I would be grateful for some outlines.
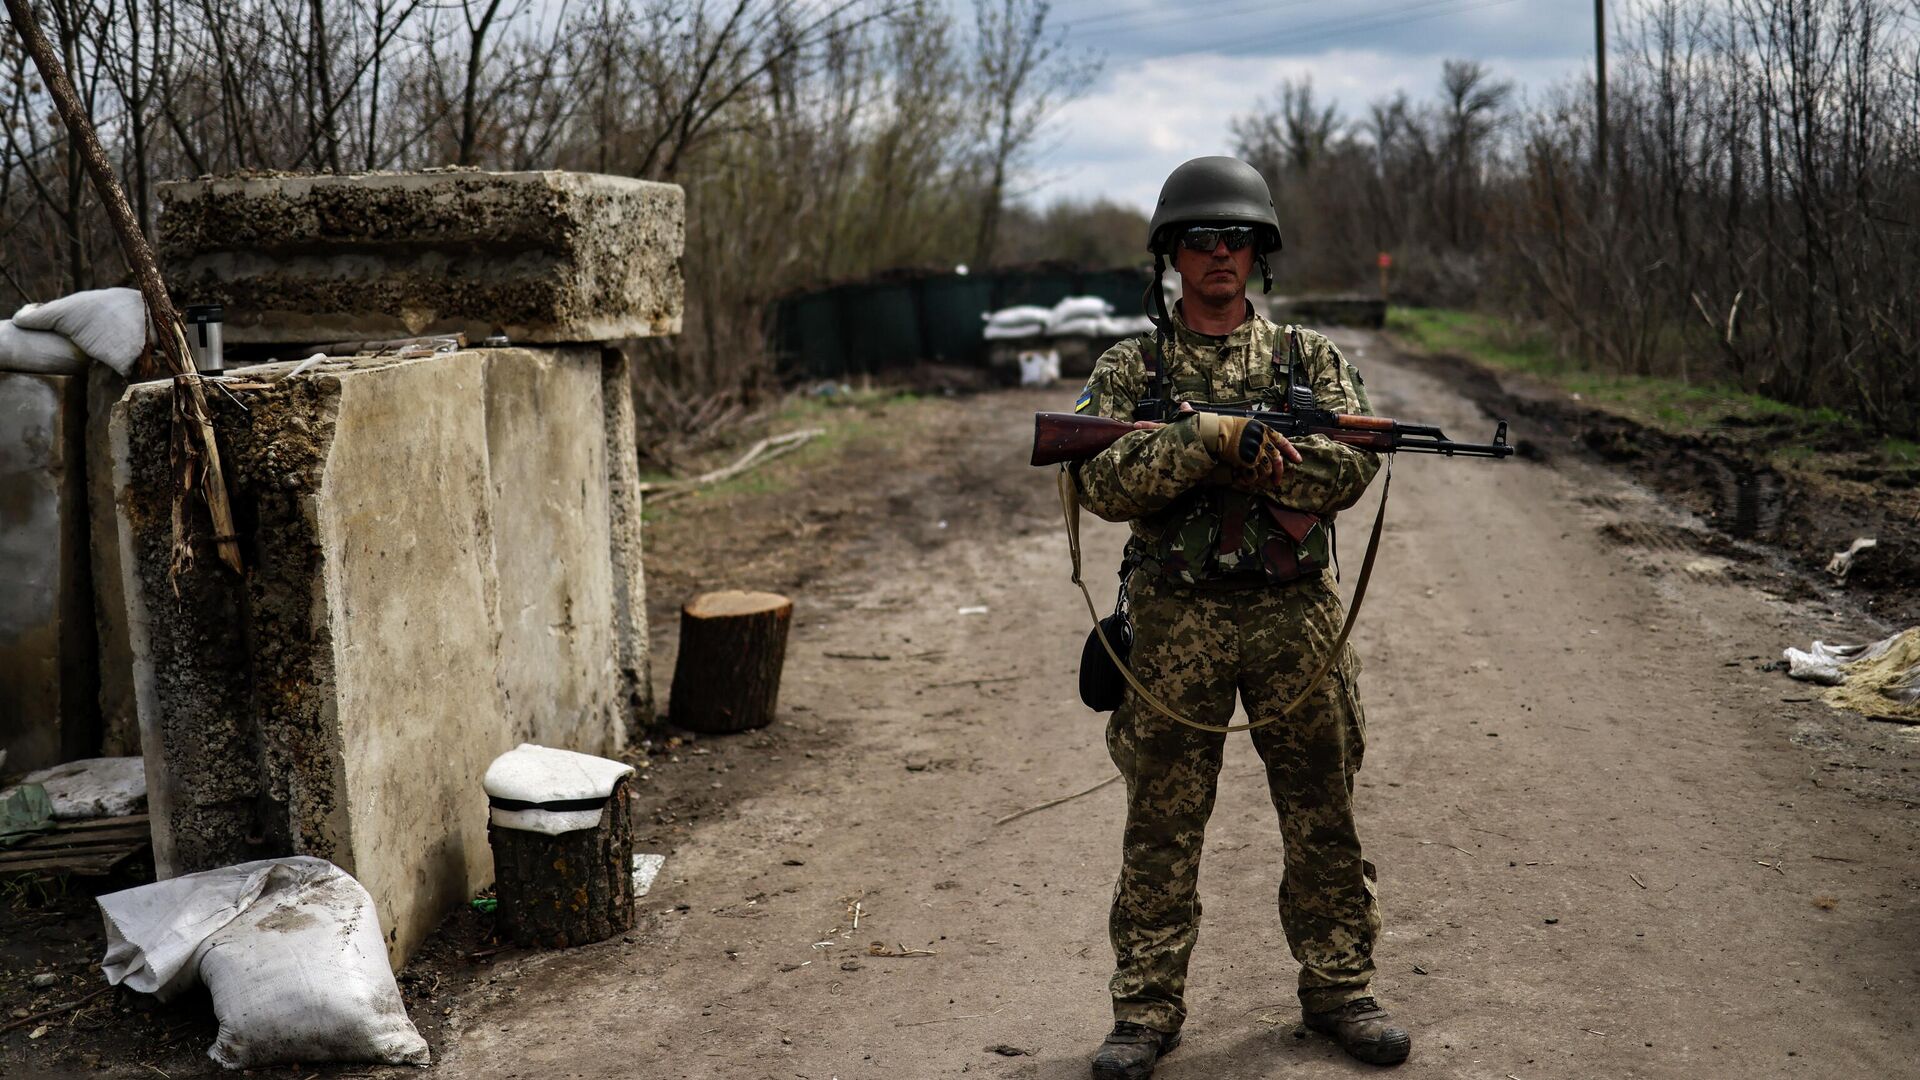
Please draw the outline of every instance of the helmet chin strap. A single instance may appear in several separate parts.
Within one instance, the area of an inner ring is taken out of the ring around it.
[[[1143,294],[1143,308],[1159,334],[1170,334],[1172,329],[1171,316],[1166,304],[1163,283],[1165,266],[1163,253],[1156,251],[1152,278]]]
[[[1263,295],[1270,294],[1273,277],[1266,255],[1263,253],[1256,256],[1255,261],[1263,276]]]

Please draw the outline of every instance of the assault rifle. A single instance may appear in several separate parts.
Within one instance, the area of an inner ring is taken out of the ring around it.
[[[1339,443],[1381,453],[1410,452],[1503,458],[1513,455],[1506,420],[1499,421],[1491,444],[1454,443],[1436,426],[1406,423],[1385,417],[1335,413],[1294,400],[1288,409],[1277,411],[1230,409],[1190,403],[1192,409],[1218,415],[1254,418],[1290,440],[1321,434]],[[1136,428],[1126,421],[1069,413],[1037,412],[1031,465],[1042,466],[1091,458]],[[1142,402],[1135,416],[1178,419],[1159,402]]]

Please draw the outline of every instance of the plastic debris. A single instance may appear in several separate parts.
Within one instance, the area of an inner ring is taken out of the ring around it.
[[[429,1049],[408,1018],[388,961],[377,914],[371,897],[349,874],[321,858],[293,857],[248,863],[162,881],[99,897],[108,943],[101,970],[110,982],[168,1000],[202,982],[208,987],[221,1029],[208,1055],[229,1070],[286,1063],[357,1062],[427,1065]]]
[[[1877,541],[1873,538],[1856,538],[1845,551],[1835,552],[1825,567],[1826,572],[1843,581],[1851,569],[1855,560],[1860,554],[1877,546]]]
[[[51,800],[40,784],[24,783],[0,795],[0,848],[6,848],[31,836],[52,830],[54,826]]]
[[[1024,387],[1044,387],[1053,385],[1061,377],[1060,358],[1057,350],[1038,351],[1030,350],[1019,354],[1020,376],[1020,385]]]
[[[632,856],[632,870],[633,894],[636,899],[646,896],[663,865],[666,857],[664,854],[647,853],[637,853]]]

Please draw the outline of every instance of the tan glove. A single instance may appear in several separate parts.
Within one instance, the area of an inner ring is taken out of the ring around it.
[[[1261,491],[1276,485],[1284,474],[1286,463],[1300,461],[1299,453],[1286,438],[1256,419],[1199,412],[1197,422],[1201,443],[1230,472],[1229,485],[1244,491]]]

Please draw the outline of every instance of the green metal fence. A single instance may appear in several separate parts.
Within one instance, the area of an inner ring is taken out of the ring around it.
[[[983,334],[985,313],[1020,304],[1050,306],[1069,296],[1090,295],[1107,299],[1122,316],[1136,313],[1150,273],[1145,269],[1089,270],[1045,266],[1013,268],[978,274],[939,274],[844,284],[783,298],[776,304],[772,345],[781,371],[790,377],[816,379],[875,373],[926,361],[985,366],[988,352]]]

